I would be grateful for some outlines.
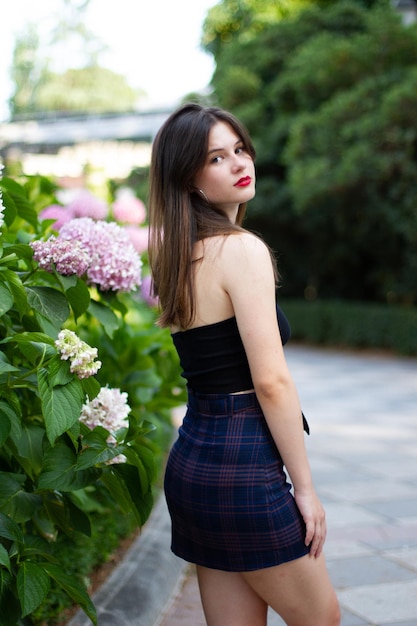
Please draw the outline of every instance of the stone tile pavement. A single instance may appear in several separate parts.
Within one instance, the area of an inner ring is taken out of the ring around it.
[[[378,354],[318,349],[293,345],[286,348],[287,359],[298,389],[303,409],[310,423],[312,435],[306,439],[316,488],[326,509],[329,530],[325,550],[329,569],[342,609],[342,626],[417,626],[417,360]],[[94,599],[99,615],[99,626],[206,626],[199,601],[197,581],[193,569],[169,552],[169,521],[162,497],[142,534],[126,559],[105,583]],[[80,613],[68,626],[89,626],[90,622]],[[283,626],[284,622],[274,613],[270,612],[268,626]]]

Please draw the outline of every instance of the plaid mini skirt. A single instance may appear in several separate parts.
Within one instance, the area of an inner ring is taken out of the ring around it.
[[[280,455],[271,435],[255,393],[234,395],[224,394],[200,394],[189,391],[187,411],[167,463],[164,485],[167,502],[172,522],[172,551],[184,560],[211,568],[229,571],[249,571],[273,566],[296,559],[309,553],[309,548],[304,545],[305,525],[291,493]]]

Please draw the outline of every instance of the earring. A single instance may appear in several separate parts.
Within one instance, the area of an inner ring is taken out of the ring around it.
[[[203,190],[199,189],[198,190],[198,191],[203,197],[208,204],[209,201],[206,195]]]

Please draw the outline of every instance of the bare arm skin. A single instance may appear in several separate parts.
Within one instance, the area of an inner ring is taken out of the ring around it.
[[[249,233],[229,236],[220,250],[216,265],[222,287],[230,299],[236,318],[249,363],[255,391],[270,430],[293,484],[295,500],[306,524],[306,545],[311,544],[310,556],[318,557],[322,550],[326,534],[325,512],[315,492],[305,446],[300,403],[296,388],[286,363],[277,322],[275,296],[275,285],[272,265],[269,253],[262,241]]]

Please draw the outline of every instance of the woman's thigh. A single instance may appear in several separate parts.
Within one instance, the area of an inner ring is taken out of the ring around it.
[[[281,616],[288,626],[340,626],[340,612],[336,594],[329,578],[323,554],[318,558],[307,556],[273,567],[249,572],[245,572],[241,575],[253,590],[259,596]]]
[[[202,604],[206,620],[208,626],[267,626],[267,605],[244,579],[240,573],[217,570],[197,565],[197,573]]]

